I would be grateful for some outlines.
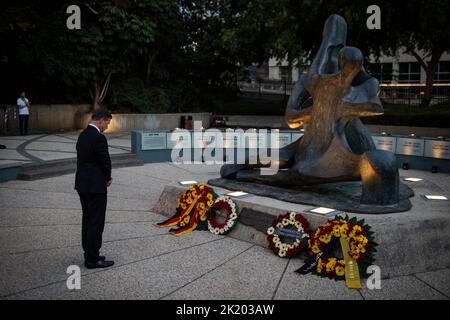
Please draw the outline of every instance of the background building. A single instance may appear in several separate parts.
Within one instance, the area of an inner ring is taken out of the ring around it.
[[[383,55],[377,59],[373,56],[370,57],[371,64],[364,67],[383,84],[424,84],[426,79],[426,74],[415,57],[406,53],[401,53],[405,50],[398,50],[394,56]],[[292,82],[296,82],[300,74],[308,65],[294,66],[290,66],[287,60],[282,61],[272,58],[269,61],[269,71],[268,80],[272,80]],[[450,53],[446,52],[442,56],[436,71],[434,84],[450,84]]]

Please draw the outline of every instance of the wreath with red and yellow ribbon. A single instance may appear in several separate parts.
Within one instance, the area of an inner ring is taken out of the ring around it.
[[[374,255],[377,244],[374,240],[372,232],[369,225],[365,224],[363,220],[359,220],[355,218],[350,219],[346,216],[344,217],[339,217],[317,228],[314,234],[308,242],[308,252],[311,257],[315,258],[316,266],[313,272],[321,276],[333,278],[337,280],[343,279],[346,275],[346,260],[343,258],[339,258],[331,256],[336,250],[337,246],[337,240],[345,240],[348,244],[348,251],[342,255],[349,257],[348,261],[356,262],[360,274],[364,275],[366,268],[374,262]]]
[[[179,197],[175,215],[168,219],[156,225],[159,227],[171,227],[178,226],[178,228],[171,228],[169,231],[170,233],[178,236],[195,230],[200,223],[207,220],[210,209],[214,204],[216,196],[212,189],[203,184],[191,185],[186,192]]]

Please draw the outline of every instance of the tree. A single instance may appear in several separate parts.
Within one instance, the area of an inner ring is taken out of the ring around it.
[[[270,56],[280,59],[287,58],[290,63],[299,62],[299,58],[307,61],[316,51],[320,42],[323,24],[330,14],[339,14],[346,19],[348,27],[348,38],[347,45],[359,47],[368,59],[369,55],[379,56],[383,54],[394,54],[397,50],[404,49],[416,58],[426,73],[426,87],[421,106],[429,106],[433,82],[436,67],[443,52],[450,51],[450,25],[447,20],[450,10],[450,2],[446,0],[414,0],[406,2],[400,1],[364,1],[346,0],[326,1],[306,0],[302,1],[292,0],[267,1],[263,0],[244,0],[239,14],[233,27],[222,32],[225,43],[228,43],[244,63],[260,61],[261,57],[252,52],[251,48],[265,55],[266,60]],[[377,4],[381,9],[381,30],[369,30],[365,24],[369,16],[366,12],[368,5]]]
[[[16,44],[22,61],[31,69],[42,71],[43,76],[58,78],[68,86],[85,88],[90,93],[92,104],[96,107],[105,97],[111,77],[116,74],[125,73],[133,62],[132,58],[149,54],[150,45],[154,43],[157,31],[157,22],[167,15],[167,11],[172,10],[172,0],[141,0],[136,2],[128,1],[91,1],[78,3],[82,9],[81,30],[70,30],[66,28],[67,15],[65,9],[73,1],[63,1],[57,4],[50,4],[43,1],[26,1],[8,8],[15,8],[23,13],[20,17],[11,13],[6,17],[10,24],[17,26],[30,25],[29,31],[18,28],[14,30],[25,40]]]
[[[391,29],[390,37],[386,43],[386,49],[400,49],[402,46],[406,52],[414,56],[426,73],[426,85],[421,104],[422,107],[426,107],[430,104],[432,96],[432,91],[436,69],[440,59],[443,53],[450,51],[450,25],[447,18],[450,14],[450,2],[445,0],[431,0],[427,1],[419,0],[413,0],[405,3],[393,2],[392,14],[388,23],[387,27]]]

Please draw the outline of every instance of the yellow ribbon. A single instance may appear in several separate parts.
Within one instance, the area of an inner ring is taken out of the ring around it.
[[[358,289],[362,289],[361,283],[357,261],[348,254],[349,250],[349,244],[348,240],[341,236],[340,241],[344,257],[345,265],[345,276],[346,286],[349,288]]]

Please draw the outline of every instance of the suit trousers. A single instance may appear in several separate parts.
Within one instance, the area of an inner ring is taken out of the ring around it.
[[[19,115],[19,123],[20,135],[28,135],[28,125],[29,115]]]
[[[99,259],[99,254],[102,243],[102,236],[104,228],[107,202],[107,193],[90,193],[78,192],[82,208],[82,245],[84,252],[84,257],[85,261],[93,263],[97,262]]]

